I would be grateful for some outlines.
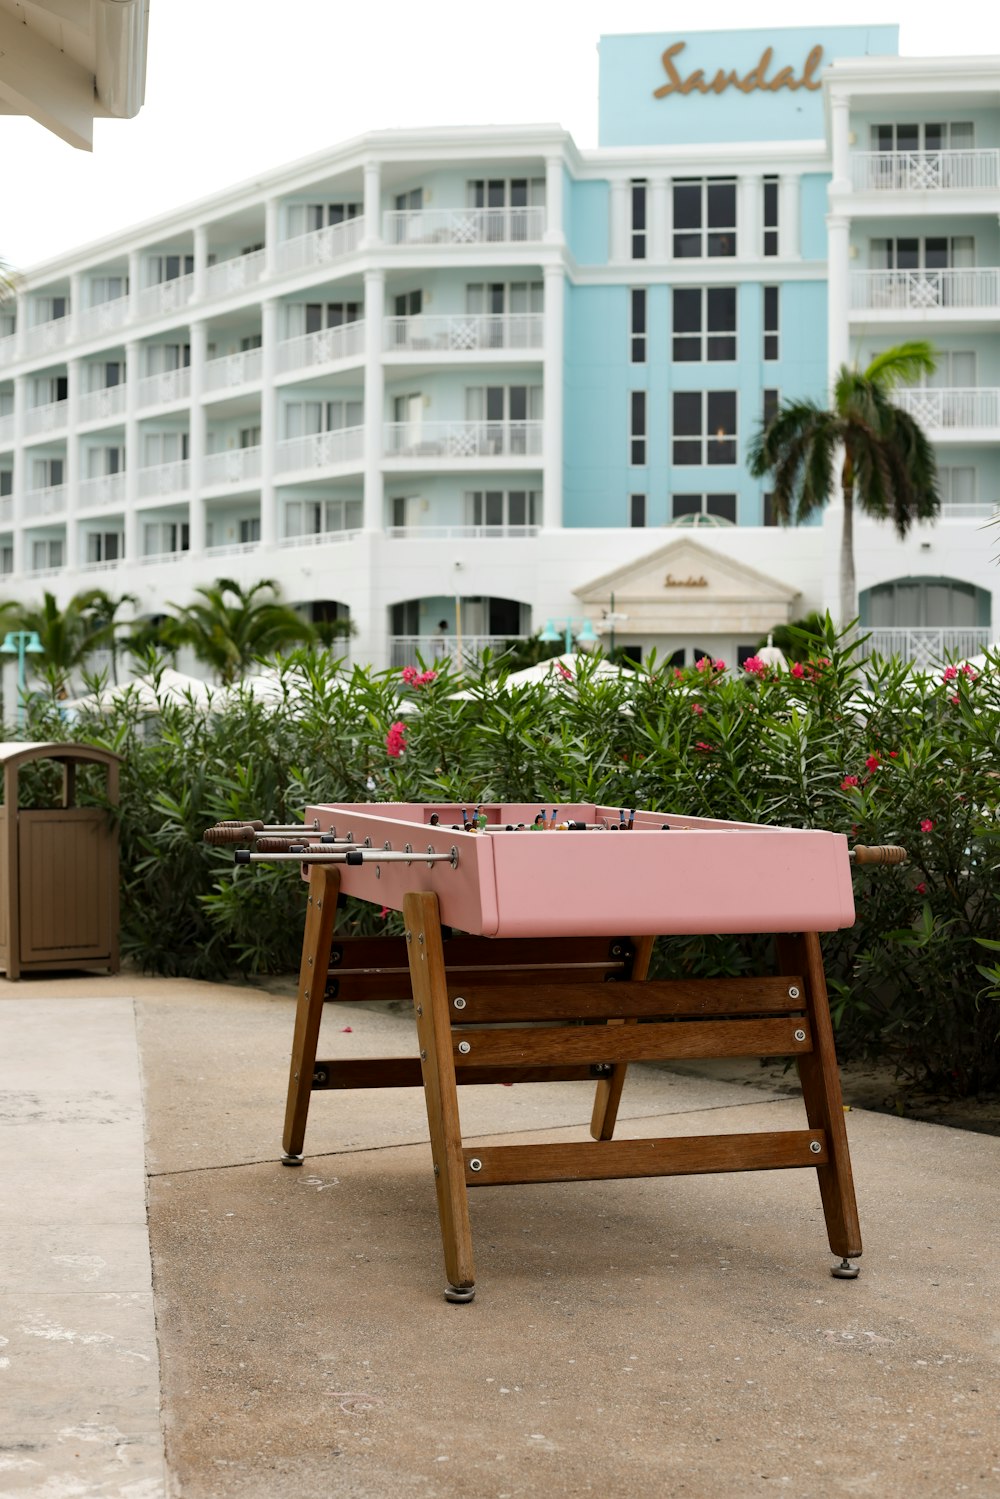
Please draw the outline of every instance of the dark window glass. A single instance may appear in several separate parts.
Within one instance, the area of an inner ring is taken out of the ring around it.
[[[935,123],[929,123],[924,126],[924,146],[927,151],[941,151],[945,146],[946,127],[942,124]]]
[[[629,526],[635,528],[641,528],[646,526],[646,494],[631,494],[629,498]]]
[[[646,321],[647,301],[645,289],[633,289],[630,298],[631,329],[630,352],[631,363],[644,363],[646,359]]]
[[[511,491],[508,496],[509,524],[516,526],[523,526],[527,524],[527,499],[526,492]]]
[[[737,306],[735,288],[709,288],[706,293],[707,311],[707,357],[709,361],[735,360],[737,354],[736,341],[736,328]]]
[[[764,319],[763,358],[767,361],[777,360],[779,356],[779,310],[780,306],[779,287],[769,286],[763,288],[764,302]]]
[[[779,218],[778,178],[765,178],[763,186],[763,212],[764,240],[763,249],[765,257],[777,256],[779,248],[778,234]]]
[[[673,294],[673,331],[672,352],[674,361],[698,361],[701,357],[702,307],[702,294],[700,289],[686,288],[675,288]]]
[[[920,146],[919,133],[919,124],[908,124],[896,126],[896,150],[901,151],[918,151]]]
[[[742,667],[746,662],[757,654],[757,645],[737,645],[737,664]]]
[[[767,527],[772,527],[778,524],[775,513],[773,493],[768,492],[763,495],[763,524]]]
[[[673,433],[672,458],[675,465],[696,465],[702,463],[702,394],[698,392],[673,392]]]
[[[735,524],[737,511],[737,498],[735,494],[708,494],[706,498],[706,512],[711,515],[717,516]]]
[[[709,181],[707,185],[707,220],[709,228],[733,229],[736,222],[736,185],[732,182],[719,182]]]
[[[632,225],[631,242],[632,259],[646,259],[646,181],[633,181],[631,185],[631,221]]]
[[[675,230],[701,229],[702,189],[701,181],[695,182],[675,182],[673,193],[673,218]]]
[[[707,423],[708,429],[707,464],[734,465],[737,460],[736,427],[736,392],[713,391],[707,393]]]
[[[896,269],[915,269],[919,267],[919,238],[899,238],[896,242]]]
[[[874,149],[881,152],[891,152],[894,148],[894,140],[895,134],[893,125],[879,125],[874,128]]]
[[[674,519],[693,514],[700,514],[702,510],[702,498],[700,494],[674,494],[672,498],[672,515]]]
[[[635,465],[644,465],[646,461],[646,393],[642,391],[632,391],[630,399],[630,464]]]
[[[777,389],[765,388],[763,392],[763,422],[766,427],[777,413],[780,402],[780,393]]]
[[[947,268],[949,264],[949,243],[947,238],[929,237],[925,240],[924,251],[924,257],[925,267],[929,269],[938,269]]]

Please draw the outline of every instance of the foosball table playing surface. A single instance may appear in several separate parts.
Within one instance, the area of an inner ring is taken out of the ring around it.
[[[851,863],[896,864],[906,859],[902,848],[849,848],[843,834],[770,827],[582,804],[540,809],[536,804],[358,803],[308,806],[302,824],[274,827],[248,822],[219,824],[204,835],[211,843],[235,845],[237,863],[285,862],[302,867],[308,895],[285,1118],[284,1165],[300,1165],[312,1092],[422,1085],[427,1113],[449,1301],[471,1302],[476,1287],[467,1188],[490,1185],[794,1168],[815,1168],[837,1277],[854,1278],[862,1248],[819,935],[854,924]],[[805,1127],[792,1130],[631,1140],[613,1139],[628,1063],[730,1057],[794,1057],[805,1110]],[[458,1090],[463,1084],[587,1080],[596,1083],[588,1143],[470,1146],[462,1138]],[[323,1004],[399,998],[401,982],[412,993],[418,1054],[411,1058],[317,1059]],[[777,971],[738,978],[648,979],[656,936],[707,934],[773,934]],[[404,937],[336,937],[338,897],[351,896],[403,913]]]

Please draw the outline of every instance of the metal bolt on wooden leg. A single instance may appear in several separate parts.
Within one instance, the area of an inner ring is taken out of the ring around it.
[[[475,1287],[457,1287],[449,1284],[446,1288],[444,1294],[446,1301],[456,1304],[466,1304],[472,1302],[475,1296]]]
[[[303,1157],[290,1154],[287,1154],[282,1157],[282,1165],[288,1167],[300,1167],[303,1163]]]
[[[834,1278],[851,1279],[858,1278],[860,1267],[852,1264],[847,1258],[844,1258],[839,1265],[831,1268],[831,1274]]]

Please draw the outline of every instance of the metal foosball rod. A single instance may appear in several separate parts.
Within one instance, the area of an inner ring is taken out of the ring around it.
[[[327,864],[357,866],[388,863],[421,864],[443,861],[450,863],[453,868],[457,867],[459,859],[458,849],[454,846],[448,853],[429,848],[425,851],[413,850],[387,850],[354,846],[331,849],[329,845],[308,845],[294,845],[285,850],[272,852],[258,852],[247,849],[237,849],[233,857],[238,864],[258,863]]]

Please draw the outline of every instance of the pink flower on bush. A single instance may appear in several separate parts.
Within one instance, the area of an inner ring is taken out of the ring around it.
[[[566,681],[573,681],[573,672],[562,662],[556,662],[557,670],[561,678]]]
[[[719,658],[714,661],[708,656],[703,656],[696,664],[697,671],[705,673],[710,672],[721,672],[725,670],[725,662]]]
[[[848,775],[843,778],[840,789],[847,790],[859,786],[859,778],[854,775]]]
[[[978,674],[970,664],[967,662],[962,664],[961,671],[964,674],[970,682],[977,680]]]
[[[704,741],[696,741],[694,748],[703,753],[710,753],[714,752],[714,746]]]
[[[415,680],[415,685],[422,686],[427,684],[437,679],[437,672],[433,670],[427,670],[418,676]]]
[[[794,662],[790,669],[791,676],[797,679],[802,679],[805,675],[805,669],[801,662]]]
[[[949,702],[953,705],[959,705],[960,701],[960,698],[958,694],[956,694],[949,697]]]
[[[889,758],[897,758],[899,753],[898,751],[888,751]]]
[[[915,891],[918,895],[926,895],[926,885],[924,882],[920,882],[914,887]]]
[[[405,749],[406,741],[405,724],[401,721],[396,721],[391,726],[386,735],[385,741],[387,754],[393,758],[399,757]]]
[[[743,663],[745,671],[763,678],[767,674],[768,668],[766,663],[758,656],[754,655],[749,658]]]
[[[693,703],[691,706],[691,712],[697,716],[703,715],[705,711],[704,707],[698,703]]]
[[[402,679],[406,684],[411,685],[418,679],[419,674],[416,667],[412,665],[407,665],[402,669],[401,674]]]
[[[958,667],[949,664],[944,670],[942,674],[942,681],[946,683],[955,680],[959,674]]]
[[[683,680],[684,676],[683,670],[675,667],[673,672],[675,680]]]
[[[923,832],[930,832],[935,826],[934,821],[928,818],[924,818],[920,824],[920,830]]]
[[[865,762],[865,766],[867,771],[872,774],[880,767],[881,761],[878,755],[873,754],[868,757]]]
[[[407,685],[420,687],[437,679],[437,673],[431,669],[420,673],[415,666],[409,665],[402,669],[401,674],[402,679]]]

